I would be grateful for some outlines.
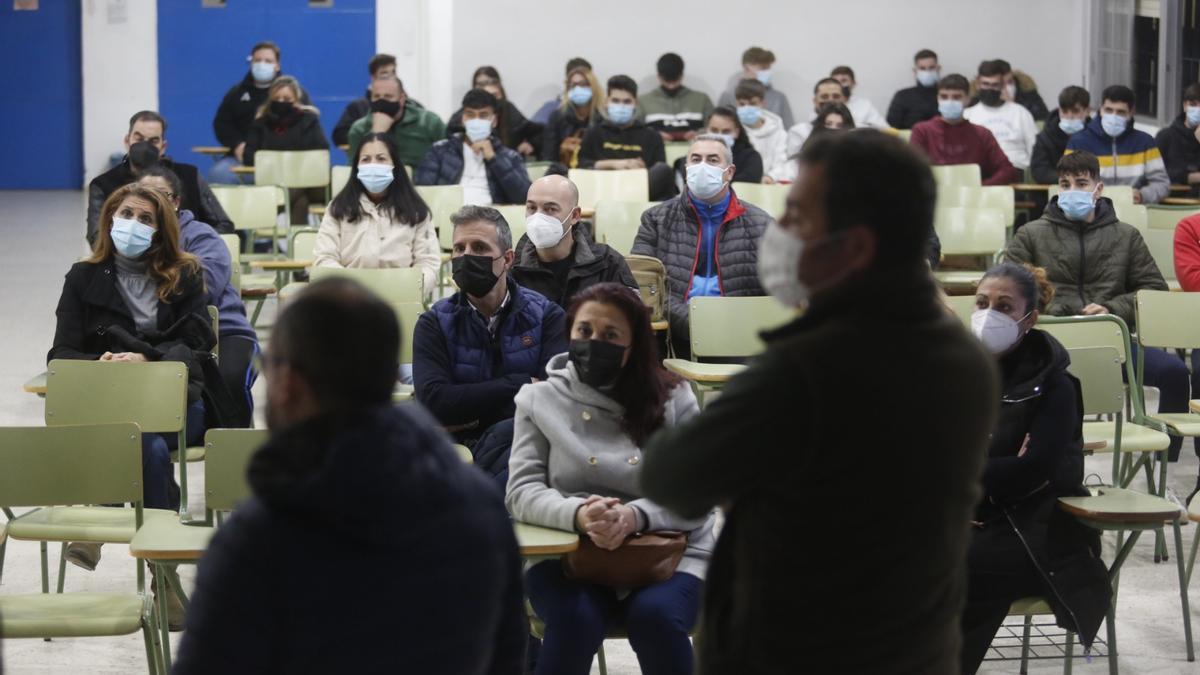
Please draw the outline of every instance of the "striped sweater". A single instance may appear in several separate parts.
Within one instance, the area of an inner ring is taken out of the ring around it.
[[[1153,138],[1148,134],[1129,125],[1124,133],[1115,138],[1110,137],[1102,128],[1100,116],[1096,115],[1082,131],[1073,135],[1068,142],[1066,154],[1083,150],[1095,154],[1099,161],[1101,182],[1110,185],[1130,185],[1139,191],[1144,204],[1158,203],[1169,194],[1169,178],[1162,158]]]

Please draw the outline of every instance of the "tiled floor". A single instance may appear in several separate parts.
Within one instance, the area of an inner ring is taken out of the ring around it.
[[[42,400],[21,391],[23,381],[44,369],[45,355],[53,338],[54,308],[61,289],[62,277],[72,261],[84,254],[84,204],[81,192],[0,192],[0,307],[5,320],[0,322],[0,425],[34,425],[42,423]],[[1144,537],[1122,573],[1118,626],[1121,671],[1136,674],[1200,674],[1200,665],[1186,663],[1174,563],[1155,565],[1152,559],[1152,537]],[[137,635],[121,638],[6,641],[2,647],[6,671],[13,674],[136,673],[145,669],[141,637]],[[125,546],[105,546],[102,564],[93,574],[68,566],[67,589],[106,591],[131,589],[135,570]],[[10,542],[0,593],[34,592],[39,588],[37,544]],[[1199,464],[1188,443],[1182,460],[1172,467],[1171,486],[1183,496],[1194,486]],[[610,673],[616,675],[639,673],[635,657],[625,641],[609,641],[606,645]],[[1076,673],[1106,673],[1106,661],[1076,659]],[[1109,475],[1108,457],[1102,456],[1088,461],[1088,470],[1105,478]],[[1061,673],[1061,661],[1033,662],[1030,673]],[[198,509],[202,503],[203,485],[200,470],[190,486],[191,500]],[[1016,662],[985,664],[984,673],[1016,673]],[[1200,627],[1200,592],[1191,591],[1193,625]],[[189,585],[194,577],[193,568],[181,567],[180,575]],[[1190,546],[1196,527],[1185,529],[1185,546]],[[260,381],[258,399],[263,400]]]

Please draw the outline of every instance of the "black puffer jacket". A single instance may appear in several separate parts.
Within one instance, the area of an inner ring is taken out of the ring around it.
[[[686,341],[689,335],[686,296],[699,260],[701,237],[699,216],[686,193],[645,211],[631,253],[655,257],[665,263],[668,279],[668,308],[672,334],[679,341]],[[731,198],[725,218],[720,227],[715,248],[715,255],[722,296],[756,296],[765,295],[758,278],[757,262],[759,241],[772,216],[756,206],[740,201],[735,193]]]
[[[522,287],[538,292],[563,308],[569,307],[571,298],[589,286],[600,283],[615,282],[636,290],[638,285],[623,256],[609,246],[589,241],[581,227],[572,227],[574,243],[570,268],[564,279],[557,278],[554,272],[537,257],[536,248],[527,235],[523,236],[515,246],[516,261],[511,273]]]
[[[1185,115],[1180,114],[1170,126],[1159,131],[1156,137],[1156,143],[1162,155],[1171,184],[1188,184],[1188,173],[1200,171],[1200,140],[1196,136],[1196,129],[1187,127]],[[1193,186],[1193,195],[1200,188]]]
[[[1056,184],[1058,180],[1057,164],[1065,152],[1070,136],[1059,127],[1060,118],[1059,111],[1055,110],[1048,117],[1041,132],[1037,135],[1031,160],[1030,169],[1034,182],[1042,184]]]

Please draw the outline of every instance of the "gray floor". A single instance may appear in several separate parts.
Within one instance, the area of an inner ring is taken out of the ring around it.
[[[72,261],[83,255],[84,204],[81,192],[0,192],[0,281],[0,315],[6,318],[0,325],[0,425],[37,425],[43,422],[42,400],[21,391],[21,383],[44,368],[45,354],[53,338],[55,305],[61,289],[62,277]],[[1144,537],[1123,572],[1118,617],[1121,668],[1127,673],[1183,674],[1200,672],[1200,665],[1186,663],[1174,563],[1154,565],[1150,537]],[[14,674],[135,673],[144,670],[144,654],[140,635],[121,638],[7,641],[0,645],[7,671]],[[68,566],[68,590],[121,591],[133,587],[133,567],[126,546],[106,545],[100,567],[93,574]],[[39,588],[36,543],[10,542],[1,593],[36,592]],[[1199,464],[1188,443],[1182,460],[1171,468],[1170,485],[1183,496],[1191,492]],[[609,672],[615,675],[639,673],[636,659],[625,641],[607,641]],[[1104,659],[1075,659],[1076,673],[1106,673]],[[1061,660],[1031,663],[1031,673],[1061,673]],[[1108,457],[1102,456],[1088,461],[1088,470],[1105,478],[1109,475]],[[1018,669],[1015,662],[984,664],[986,673],[1015,673]],[[190,486],[192,504],[202,504],[203,480],[195,479]],[[1191,592],[1193,625],[1200,625],[1200,593]],[[181,567],[180,574],[188,585],[194,578],[193,568]],[[1185,546],[1190,546],[1196,527],[1185,528]],[[1106,557],[1111,560],[1112,540],[1107,540]]]

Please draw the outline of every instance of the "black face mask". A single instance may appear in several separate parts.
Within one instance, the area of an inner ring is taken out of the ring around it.
[[[486,296],[495,286],[499,278],[492,270],[492,264],[495,259],[489,256],[471,255],[464,255],[452,259],[453,279],[457,286],[470,296],[478,298]]]
[[[574,364],[580,380],[584,383],[598,389],[614,385],[622,370],[622,361],[626,348],[609,342],[594,340],[575,339],[569,343],[569,361]]]
[[[159,151],[154,145],[147,141],[141,141],[131,145],[128,152],[129,161],[132,168],[141,171],[158,163],[160,158]]]
[[[292,103],[283,101],[272,101],[269,106],[270,114],[276,118],[283,118],[292,113],[295,108]]]
[[[989,107],[998,107],[1001,103],[1001,93],[999,90],[989,89],[981,89],[978,93],[979,101]]]
[[[370,108],[371,112],[383,113],[391,117],[395,117],[399,114],[401,107],[399,101],[390,101],[380,99],[370,102]]]
[[[851,96],[851,88],[848,86],[842,86],[842,91],[844,99],[848,101]]]

